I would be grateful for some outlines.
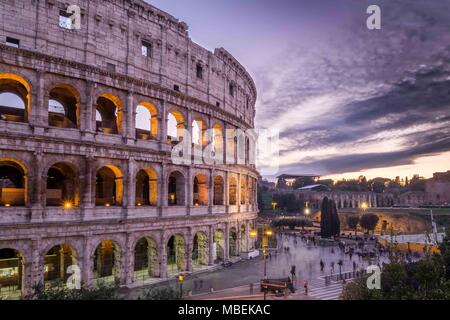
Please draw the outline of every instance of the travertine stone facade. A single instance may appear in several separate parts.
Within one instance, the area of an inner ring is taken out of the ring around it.
[[[137,242],[141,239],[148,239],[148,254],[142,261],[148,265],[148,276],[165,278],[172,275],[170,255],[176,259],[177,271],[193,271],[206,254],[210,265],[252,248],[249,233],[256,216],[256,187],[257,171],[247,160],[242,164],[208,164],[174,165],[170,156],[173,140],[168,139],[169,114],[175,114],[177,128],[183,127],[192,133],[192,121],[199,119],[205,128],[219,128],[222,134],[228,129],[248,129],[253,127],[256,93],[254,82],[238,61],[222,48],[211,52],[190,41],[187,24],[140,0],[70,0],[81,8],[81,28],[77,30],[60,27],[60,16],[69,4],[56,0],[15,0],[0,2],[0,92],[14,93],[24,101],[24,110],[3,108],[0,123],[0,169],[5,173],[0,212],[0,249],[14,249],[20,257],[20,288],[23,294],[29,292],[34,284],[46,281],[52,268],[50,250],[59,245],[62,262],[69,247],[72,263],[80,266],[83,285],[91,286],[96,278],[111,274],[120,285],[131,285],[136,279]],[[148,106],[152,119],[150,131],[142,133],[136,129],[136,108],[140,105]],[[55,100],[61,102],[65,112],[51,111],[48,106]],[[237,151],[224,152],[224,158],[236,158]],[[19,178],[8,170],[21,173]],[[221,135],[223,146],[228,141]],[[143,45],[149,50],[143,55]],[[102,266],[113,265],[111,270]]]

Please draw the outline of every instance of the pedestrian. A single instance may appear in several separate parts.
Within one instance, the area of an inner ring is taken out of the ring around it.
[[[324,269],[324,263],[321,258],[320,263],[320,267],[322,273]]]
[[[306,279],[304,285],[305,295],[308,295],[308,282]]]
[[[333,262],[335,261],[331,262],[331,268],[333,274],[334,272],[334,270],[335,262]]]

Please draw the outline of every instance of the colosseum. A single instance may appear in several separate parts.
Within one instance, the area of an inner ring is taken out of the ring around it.
[[[90,287],[102,281],[129,287],[152,283],[173,277],[181,272],[188,273],[204,270],[248,252],[254,246],[250,234],[257,214],[256,197],[257,172],[251,159],[253,151],[247,132],[254,127],[256,89],[253,80],[241,64],[223,48],[209,51],[190,40],[187,24],[141,0],[73,0],[69,3],[57,0],[1,0],[0,6],[0,298],[29,294],[38,283],[50,287],[65,284],[78,266],[82,285]],[[188,146],[188,162],[173,162],[172,150],[184,141]]]

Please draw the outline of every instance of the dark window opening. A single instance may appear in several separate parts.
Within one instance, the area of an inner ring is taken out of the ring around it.
[[[116,71],[116,67],[115,65],[111,63],[107,63],[107,70],[110,72],[114,72]]]
[[[197,64],[196,69],[196,74],[197,78],[202,79],[203,79],[203,68],[201,64]]]
[[[17,48],[19,48],[20,44],[20,40],[18,39],[13,38],[9,37],[7,37],[6,40],[6,45]]]
[[[180,88],[179,85],[174,85],[174,87],[173,87],[175,91],[180,92]]]
[[[143,41],[142,44],[141,48],[142,56],[149,57],[153,56],[152,55],[152,45],[150,43]]]

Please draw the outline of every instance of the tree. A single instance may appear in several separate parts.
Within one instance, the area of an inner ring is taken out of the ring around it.
[[[329,206],[331,213],[331,228],[332,236],[339,236],[340,234],[340,222],[337,210],[337,208],[336,204],[334,200],[329,200],[330,202]]]
[[[173,287],[159,287],[157,288],[152,288],[144,292],[138,299],[141,300],[181,300],[180,294],[180,290]]]
[[[331,222],[332,218],[331,217],[330,202],[328,198],[329,197],[324,197],[324,198],[321,205],[321,220],[320,224],[321,230],[321,237],[324,238],[328,238],[332,236],[332,231]]]
[[[73,289],[69,289],[66,287],[61,285],[53,288],[46,288],[42,283],[33,287],[33,292],[29,295],[23,298],[26,300],[116,300],[120,299],[118,292],[118,287],[111,285],[100,283],[94,288],[82,288],[78,290]]]
[[[360,221],[360,219],[358,215],[352,215],[347,217],[347,224],[349,228],[354,230],[355,232],[355,237],[357,233],[357,228]]]
[[[297,218],[289,217],[287,218],[277,219],[272,221],[271,226],[274,227],[289,227],[292,231],[296,227],[300,227],[303,229],[306,227],[311,226],[313,225],[312,221],[306,218],[302,217]]]
[[[361,227],[368,231],[368,232],[371,231],[373,232],[377,224],[378,224],[379,218],[376,214],[370,213],[365,213],[367,214],[363,214],[360,220],[360,223]]]

